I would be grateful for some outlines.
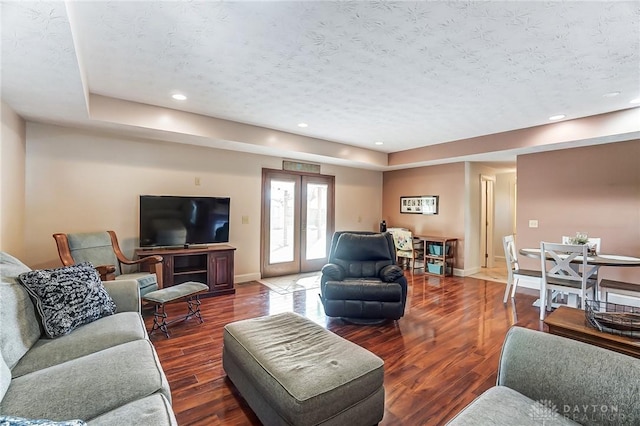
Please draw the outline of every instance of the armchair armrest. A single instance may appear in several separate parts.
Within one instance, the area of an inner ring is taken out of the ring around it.
[[[120,260],[120,262],[126,265],[150,265],[148,266],[154,265],[163,261],[162,257],[158,255],[151,255],[153,256],[149,256],[143,257],[135,260],[123,259],[125,260]]]
[[[115,280],[115,265],[98,265],[100,266],[95,266],[95,268],[98,272],[102,281],[108,281]]]
[[[601,407],[615,408],[618,416],[622,415],[626,419],[640,419],[640,403],[637,397],[637,393],[620,391],[622,389],[636,389],[640,379],[640,368],[638,368],[638,359],[589,344],[550,334],[518,327],[512,327],[507,334],[503,345],[498,374],[497,385],[509,387],[536,401],[544,400],[561,407],[597,407],[599,413]]]
[[[383,282],[394,282],[404,276],[403,270],[399,266],[395,265],[388,265],[381,269],[379,276]]]
[[[344,280],[346,273],[344,268],[339,265],[331,263],[328,263],[323,266],[321,270],[322,275],[326,277],[331,280],[340,281]]]
[[[141,302],[138,283],[133,279],[127,279],[129,280],[107,281],[103,281],[103,285],[116,304],[117,312],[141,312]]]
[[[135,260],[123,259],[119,260],[121,264],[128,265],[140,265],[140,270],[155,274],[157,278],[157,281],[159,289],[163,288],[163,284],[162,265],[163,260],[162,256],[156,255],[152,255],[150,256],[146,256]]]

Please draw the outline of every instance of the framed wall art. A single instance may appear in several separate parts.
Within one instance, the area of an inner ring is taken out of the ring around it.
[[[439,196],[402,196],[400,199],[400,213],[432,215],[438,214]]]

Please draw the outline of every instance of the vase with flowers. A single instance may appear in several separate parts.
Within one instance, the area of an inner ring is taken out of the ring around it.
[[[589,254],[595,255],[596,253],[596,248],[595,244],[590,244],[589,239],[587,234],[582,232],[577,232],[575,237],[571,238],[570,241],[571,244],[582,245],[588,245],[588,250]]]

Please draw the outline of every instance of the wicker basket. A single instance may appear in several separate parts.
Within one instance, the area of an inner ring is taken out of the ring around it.
[[[640,339],[640,307],[636,307],[608,302],[586,300],[585,313],[588,323],[600,331]]]

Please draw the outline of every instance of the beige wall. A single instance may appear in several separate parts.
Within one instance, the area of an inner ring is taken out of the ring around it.
[[[494,195],[495,199],[493,245],[490,249],[494,259],[503,259],[502,236],[515,231],[515,173],[499,173],[493,168],[481,163],[461,163],[433,166],[385,172],[383,187],[383,217],[389,226],[407,227],[417,234],[443,236],[458,238],[455,273],[459,275],[470,275],[477,272],[481,269],[482,256],[480,239],[481,231],[480,209],[481,205],[481,177],[486,176],[495,180]],[[399,213],[399,198],[404,195],[440,195],[440,214],[436,216],[427,216]]]
[[[239,281],[257,278],[259,272],[260,188],[262,167],[280,169],[282,158],[242,153],[188,145],[129,138],[29,122],[25,135],[25,123],[3,104],[1,165],[2,185],[1,201],[2,249],[18,256],[32,267],[53,266],[59,263],[51,234],[55,232],[76,232],[110,228],[117,231],[126,253],[130,254],[137,242],[139,194],[227,195],[232,197],[231,243],[238,248],[235,273]],[[603,251],[640,256],[640,140],[526,155],[518,157],[516,227],[519,247],[537,246],[541,239],[558,240],[560,236],[582,231],[603,238]],[[378,172],[322,164],[322,173],[336,176],[336,230],[375,230],[382,218],[391,226],[409,227],[417,233],[452,236],[460,239],[457,268],[470,272],[474,267],[474,224],[477,218],[479,175],[492,173],[491,169],[467,162],[394,171]],[[502,220],[514,220],[503,209],[514,209],[515,174],[497,175],[496,180],[496,227],[494,235],[494,254],[501,256],[500,237],[511,227]],[[399,214],[400,195],[440,195],[440,214],[436,216]],[[603,268],[601,276],[640,282],[640,268]],[[538,219],[540,228],[528,228],[528,219]],[[532,259],[521,259],[524,267],[537,266]],[[249,216],[249,224],[242,226],[240,216]],[[195,177],[200,177],[201,185],[195,186]],[[26,185],[25,180],[25,139],[26,143]]]
[[[10,108],[3,102],[1,106],[1,118],[2,124],[0,142],[0,251],[4,251],[22,259],[25,253],[24,235],[25,193],[25,155],[26,149],[25,122]]]
[[[458,238],[458,249],[456,253],[456,269],[465,269],[463,253],[465,234],[465,208],[466,203],[465,192],[465,163],[450,164],[384,172],[383,179],[383,196],[382,219],[386,220],[388,226],[405,227],[420,235],[444,236]],[[400,196],[439,195],[439,215],[400,214]]]
[[[235,274],[238,282],[259,278],[261,168],[281,169],[282,158],[236,152],[188,145],[129,138],[29,122],[27,130],[26,205],[26,254],[23,260],[32,267],[60,265],[52,234],[56,232],[85,232],[110,229],[116,230],[125,254],[131,255],[137,243],[139,194],[231,196],[230,244],[236,247]],[[377,228],[381,213],[382,172],[327,165],[322,165],[321,173],[336,176],[336,229],[372,230]],[[249,216],[249,224],[241,224],[241,216]],[[195,177],[200,177],[200,186],[195,185]]]
[[[539,247],[540,241],[560,241],[561,235],[575,235],[576,231],[585,232],[590,236],[602,238],[602,252],[640,257],[640,140],[518,156],[517,164],[517,241],[518,247]],[[606,278],[614,278],[640,283],[640,268],[620,268],[606,267],[601,269],[600,275]],[[520,257],[521,266],[527,268],[539,266],[535,260]],[[529,219],[538,220],[539,228],[528,228]]]

